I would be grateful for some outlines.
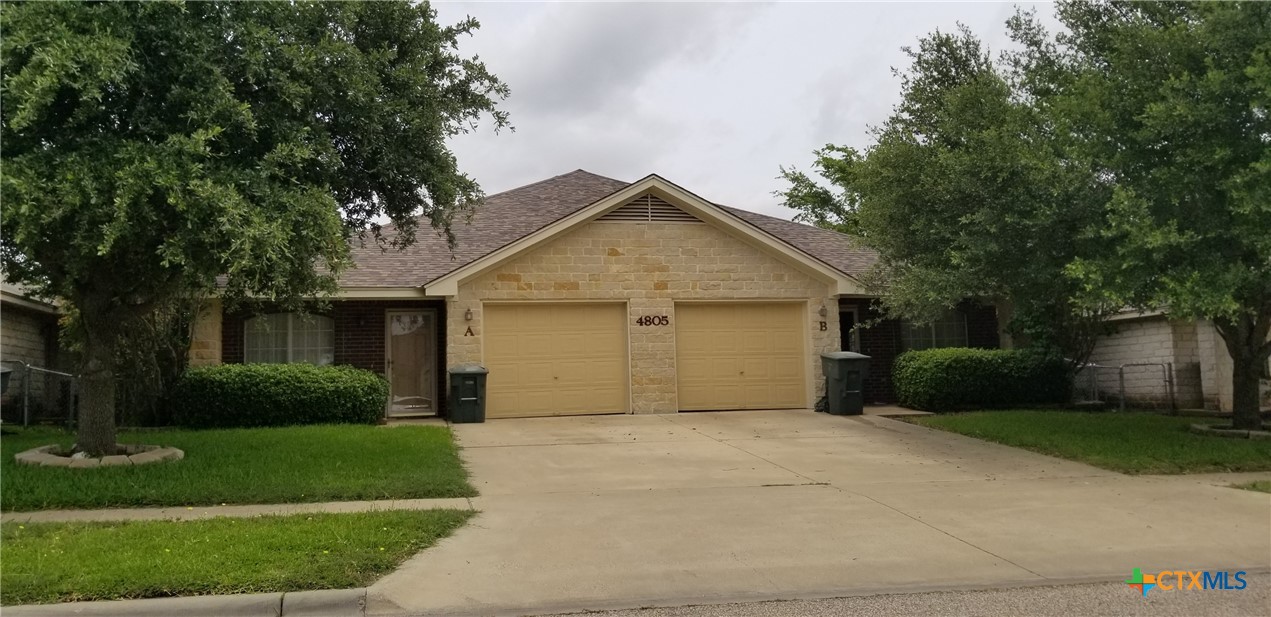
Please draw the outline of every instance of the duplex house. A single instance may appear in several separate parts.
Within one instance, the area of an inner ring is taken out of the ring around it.
[[[347,364],[379,372],[391,382],[390,416],[444,412],[446,367],[476,363],[488,368],[487,416],[494,417],[813,407],[824,391],[819,354],[852,349],[875,358],[866,393],[868,402],[891,402],[890,365],[899,350],[940,346],[998,347],[1000,335],[993,307],[966,305],[933,324],[915,326],[877,319],[860,278],[876,263],[877,254],[846,235],[713,203],[657,175],[629,183],[579,170],[487,197],[469,221],[455,222],[456,249],[424,229],[415,244],[402,251],[369,246],[354,249],[354,267],[342,275],[339,294],[326,314],[237,314],[211,304],[196,323],[191,359],[193,366],[229,362],[301,362]]]

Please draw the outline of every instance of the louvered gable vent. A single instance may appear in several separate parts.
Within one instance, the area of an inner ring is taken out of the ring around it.
[[[638,222],[680,222],[691,223],[700,221],[692,215],[650,193],[639,196],[596,220],[603,221]]]

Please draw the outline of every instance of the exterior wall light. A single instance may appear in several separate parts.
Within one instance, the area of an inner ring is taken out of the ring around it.
[[[468,321],[472,321],[474,316],[472,311],[470,308],[465,311],[464,316],[465,320]]]

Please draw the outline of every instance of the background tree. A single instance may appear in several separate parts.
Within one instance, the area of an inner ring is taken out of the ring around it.
[[[83,362],[78,446],[96,456],[115,450],[115,379],[113,367],[123,335],[139,330],[156,310],[170,310],[178,299],[208,294],[224,276],[219,293],[228,301],[249,296],[293,306],[302,298],[330,291],[347,258],[349,238],[367,230],[378,239],[377,219],[384,215],[398,227],[392,243],[410,243],[419,214],[444,231],[455,211],[481,195],[477,183],[461,172],[445,141],[488,113],[499,128],[507,118],[495,105],[507,88],[478,61],[457,55],[458,38],[479,27],[473,19],[442,28],[427,3],[385,2],[167,2],[163,3],[7,3],[0,14],[3,161],[0,248],[7,278],[69,302],[77,313]]]
[[[1234,423],[1238,429],[1259,428],[1259,378],[1271,353],[1271,103],[1271,4],[1258,2],[1186,3],[1081,2],[1059,2],[1056,12],[1066,31],[1052,38],[1031,17],[1013,21],[1011,30],[1027,51],[1030,80],[1043,86],[1041,100],[1047,113],[1075,139],[1072,158],[1092,161],[1099,178],[1113,190],[1102,218],[1089,234],[1109,251],[1082,255],[1069,267],[1086,303],[1166,310],[1172,318],[1211,319],[1233,360]]]
[[[1080,234],[1096,219],[1107,190],[1092,181],[1088,169],[1064,159],[1064,145],[1045,116],[1031,102],[1028,86],[1010,66],[997,67],[980,41],[964,28],[955,33],[937,32],[922,39],[916,49],[906,48],[912,64],[901,77],[901,101],[883,125],[870,130],[875,143],[862,151],[831,145],[818,152],[814,168],[831,190],[799,171],[781,170],[790,187],[780,194],[810,222],[860,236],[881,254],[880,266],[872,282],[889,316],[927,322],[967,298],[980,298],[1012,309],[1011,329],[1032,345],[1062,352],[1079,364],[1088,357],[1100,327],[1100,312],[1073,303],[1078,286],[1064,271],[1076,255],[1094,252],[1096,242]]]

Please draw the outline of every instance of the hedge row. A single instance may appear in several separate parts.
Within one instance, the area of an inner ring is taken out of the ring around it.
[[[298,364],[229,364],[188,370],[175,386],[172,400],[176,425],[194,428],[258,427],[333,423],[374,423],[383,416],[389,393],[388,383],[375,373],[346,366],[319,366]]]
[[[893,365],[893,384],[900,404],[914,409],[938,411],[1058,404],[1066,402],[1070,393],[1071,379],[1068,363],[1061,358],[1026,351],[955,348],[943,348],[902,353]]]

